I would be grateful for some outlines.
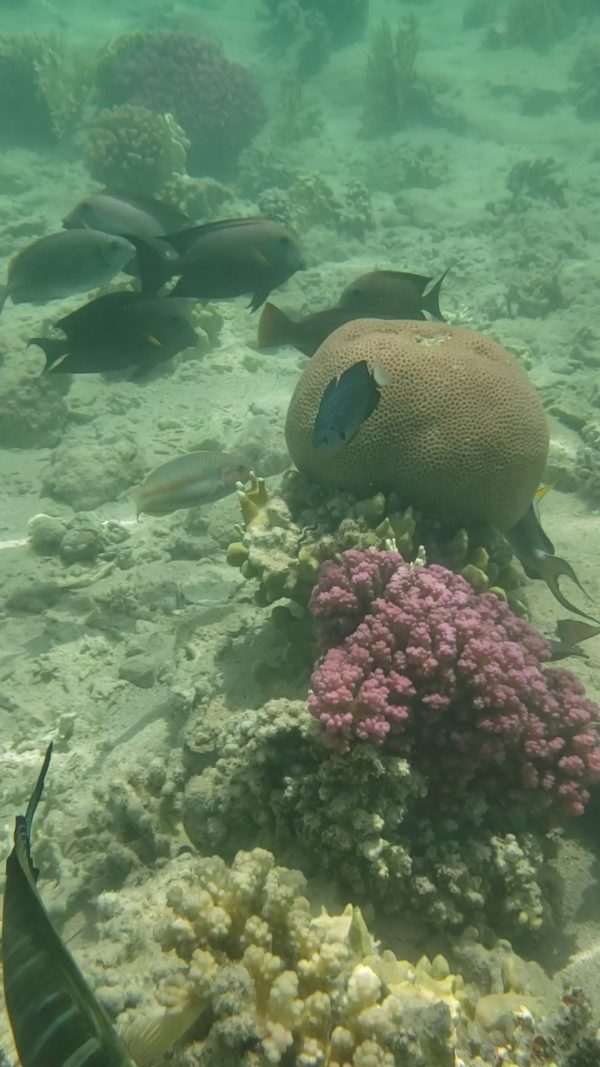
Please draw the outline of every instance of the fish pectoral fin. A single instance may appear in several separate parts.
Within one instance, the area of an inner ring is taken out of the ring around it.
[[[122,1028],[118,1028],[118,1032],[137,1067],[151,1067],[184,1036],[197,1020],[205,1006],[197,1001],[191,1001],[178,1010],[155,1017],[137,1019]]]

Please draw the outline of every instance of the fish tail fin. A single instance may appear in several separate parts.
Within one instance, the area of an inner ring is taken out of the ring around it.
[[[0,313],[1,313],[8,295],[8,285],[0,285]]]
[[[34,815],[41,797],[47,772],[49,767],[53,746],[52,741],[48,746],[36,784],[30,798],[25,816],[17,816],[16,820],[14,837],[15,853],[23,872],[34,887],[39,873],[33,862],[31,855],[31,831]]]
[[[39,347],[43,350],[46,360],[43,373],[51,371],[58,362],[68,351],[68,343],[65,339],[51,338],[37,338],[32,338],[27,342],[27,346],[35,345]]]
[[[173,275],[173,267],[172,250],[170,257],[168,246],[158,239],[150,239],[126,234],[126,239],[132,243],[136,250],[138,273],[142,293],[156,293],[168,282]]]
[[[450,268],[448,267],[442,274],[429,291],[423,296],[422,303],[422,307],[435,319],[443,322],[446,321],[440,309],[439,302],[439,298],[442,284]]]
[[[267,301],[263,307],[258,324],[258,348],[271,348],[294,344],[294,323],[283,311]]]
[[[599,622],[595,618],[572,604],[561,591],[559,585],[559,577],[565,576],[575,583],[582,593],[589,598],[589,596],[577,577],[572,567],[567,561],[560,557],[552,555],[544,555],[538,554],[536,560],[540,576],[546,583],[550,591],[555,598],[565,609],[594,622]]]

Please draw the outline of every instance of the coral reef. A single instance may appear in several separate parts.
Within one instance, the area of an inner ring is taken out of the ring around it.
[[[216,851],[229,858],[238,849],[258,844],[275,849],[286,862],[301,863],[305,871],[332,879],[345,895],[376,908],[381,916],[400,915],[423,934],[425,930],[463,929],[473,923],[481,933],[522,938],[551,922],[557,893],[547,865],[554,852],[552,840],[538,828],[534,832],[527,812],[517,805],[488,806],[484,797],[473,792],[461,810],[450,811],[441,797],[438,774],[426,780],[407,759],[372,745],[357,745],[344,758],[332,757],[315,734],[315,724],[302,701],[278,700],[268,701],[259,711],[238,713],[233,721],[207,721],[205,713],[197,715],[186,728],[186,759],[192,775],[187,784],[183,807],[184,826],[189,837],[201,851]]]
[[[566,182],[560,177],[556,162],[553,158],[522,160],[513,166],[506,179],[506,185],[511,195],[509,205],[511,211],[520,211],[527,210],[533,200],[544,200],[557,206],[563,208],[567,206],[565,195]]]
[[[195,178],[185,174],[178,173],[173,175],[161,191],[161,199],[176,208],[191,219],[199,219],[208,220],[219,217],[227,211],[227,205],[233,196],[231,189],[217,180],[210,178]]]
[[[467,941],[460,950],[471,979],[467,984],[441,953],[410,963],[376,942],[357,906],[314,913],[301,872],[276,865],[273,855],[261,849],[238,853],[229,868],[221,859],[181,855],[153,873],[150,884],[101,893],[96,906],[100,940],[93,953],[83,949],[82,962],[104,1007],[124,1026],[135,1025],[160,1008],[176,1013],[196,1005],[198,1017],[186,1039],[170,1055],[175,1067],[267,1067],[280,1064],[380,1067],[408,1064],[415,1067],[491,1067],[508,1060],[500,1054],[526,1052],[534,1035],[546,1033],[549,1040],[535,1061],[543,1067],[551,1047],[570,1051],[578,1042],[593,1041],[589,1012],[581,996],[566,995],[555,1017],[542,1029],[535,1019],[556,1002],[556,993],[533,966],[520,960],[505,941],[489,949]]]
[[[392,542],[408,560],[415,560],[423,546],[428,561],[440,563],[463,575],[477,591],[490,590],[507,601],[516,614],[527,615],[522,572],[512,559],[512,551],[503,537],[491,528],[458,528],[402,507],[396,494],[377,494],[359,501],[350,493],[332,493],[295,471],[286,473],[280,491],[268,494],[260,524],[248,523],[239,532],[240,540],[231,544],[227,560],[234,566],[241,567],[244,577],[257,582],[256,602],[265,606],[286,597],[303,609],[307,608],[320,564],[349,548],[384,548]]]
[[[290,64],[301,74],[311,74],[323,64],[332,50],[360,36],[365,26],[368,13],[368,0],[348,0],[341,9],[336,0],[263,0],[264,11],[268,20],[264,34],[266,41],[286,50],[290,57]]]
[[[107,105],[130,104],[161,114],[171,114],[183,129],[190,142],[188,161],[191,171],[199,168],[201,174],[219,175],[231,168],[241,150],[249,144],[267,118],[258,83],[247,69],[228,60],[219,45],[207,39],[181,33],[133,33],[116,39],[106,50],[99,62],[98,75],[102,96]]]
[[[2,34],[0,38],[0,96],[2,103],[0,118],[0,137],[23,144],[51,142],[62,139],[71,129],[80,111],[85,90],[85,78],[83,71],[58,38],[34,34]]]
[[[407,564],[399,554],[374,550],[344,552],[340,562],[323,564],[310,603],[324,657],[313,673],[309,709],[322,725],[326,744],[339,752],[349,752],[353,740],[370,741],[406,756],[426,779],[440,778],[440,790],[451,783],[450,806],[466,802],[463,791],[473,791],[489,803],[522,804],[533,810],[580,814],[589,800],[588,786],[600,779],[600,741],[596,725],[600,709],[583,697],[584,689],[569,671],[542,667],[550,658],[550,646],[529,623],[516,617],[505,603],[490,593],[476,594],[463,577],[437,565]]]
[[[543,477],[548,447],[548,431],[542,404],[526,375],[509,354],[489,338],[472,331],[440,323],[421,323],[362,319],[335,330],[306,365],[293,393],[286,420],[286,443],[297,469],[335,490],[348,490],[360,497],[379,491],[397,491],[403,503],[461,522],[488,522],[502,530],[510,529],[526,511]],[[312,445],[312,432],[321,399],[329,382],[357,360],[379,361],[388,378],[377,407],[351,442],[335,454],[322,454]]]
[[[358,181],[352,181],[337,192],[319,175],[311,173],[299,173],[286,191],[272,187],[264,189],[257,197],[258,206],[263,214],[292,226],[302,236],[313,227],[318,226],[329,228],[347,237],[363,238],[367,232],[374,228],[371,199],[368,189]]]
[[[101,111],[88,134],[85,152],[85,163],[92,177],[107,187],[125,192],[151,194],[162,188],[175,174],[184,170],[189,142],[171,115],[159,115],[143,107],[123,105]]]

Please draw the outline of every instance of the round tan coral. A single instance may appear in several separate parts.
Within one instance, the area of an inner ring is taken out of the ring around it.
[[[377,490],[396,491],[405,503],[465,521],[486,521],[505,531],[511,528],[526,511],[543,476],[548,448],[548,430],[542,405],[530,381],[512,357],[496,343],[474,331],[439,323],[364,319],[348,323],[331,334],[308,363],[296,387],[286,418],[286,440],[292,458],[299,470],[325,484],[366,497]],[[382,385],[379,405],[347,446],[334,455],[325,455],[312,448],[312,433],[321,398],[330,380],[359,360],[367,360],[371,370],[376,360],[387,373],[390,383]]]

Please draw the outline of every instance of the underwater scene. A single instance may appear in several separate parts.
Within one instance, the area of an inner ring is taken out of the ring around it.
[[[0,684],[1,950],[0,1067],[600,1067],[600,0],[0,0]]]

